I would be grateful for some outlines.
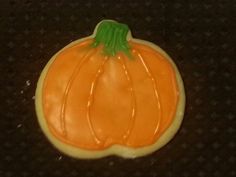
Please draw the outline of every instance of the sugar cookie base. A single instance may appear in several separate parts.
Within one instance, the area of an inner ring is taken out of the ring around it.
[[[177,82],[179,90],[179,98],[176,113],[172,123],[169,127],[154,144],[148,146],[137,148],[132,148],[119,145],[114,145],[104,150],[87,150],[83,149],[64,143],[56,138],[51,132],[48,127],[46,120],[44,116],[42,102],[42,94],[43,82],[45,78],[47,72],[50,66],[55,59],[57,55],[67,48],[77,44],[89,38],[93,38],[96,32],[96,28],[94,34],[86,38],[81,39],[73,42],[68,45],[55,54],[49,61],[43,70],[40,76],[39,80],[37,84],[35,100],[36,112],[40,126],[46,136],[53,145],[62,152],[70,156],[75,158],[86,159],[92,159],[99,158],[111,155],[115,155],[120,156],[126,158],[133,158],[143,156],[151,153],[159,149],[169,142],[174,136],[177,132],[182,122],[184,113],[185,105],[185,94],[183,82],[179,72],[176,66],[172,60],[163,50],[153,43],[137,39],[132,38],[130,33],[126,40],[131,40],[134,42],[143,44],[147,45],[151,47],[164,56],[172,65],[175,71],[176,77]]]

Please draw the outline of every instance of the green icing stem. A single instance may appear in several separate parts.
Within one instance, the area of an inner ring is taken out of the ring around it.
[[[118,52],[124,52],[128,57],[132,56],[130,54],[130,47],[127,40],[127,35],[129,31],[129,27],[125,24],[120,23],[113,21],[102,21],[97,28],[97,30],[95,36],[94,41],[92,45],[93,47],[97,47],[98,45],[103,44],[104,46],[104,53],[111,56],[115,56],[117,53]]]

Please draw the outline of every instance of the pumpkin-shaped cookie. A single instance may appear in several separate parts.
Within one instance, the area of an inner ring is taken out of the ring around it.
[[[79,158],[97,158],[109,155],[115,155],[130,158],[146,155],[158,149],[167,143],[174,135],[180,126],[184,112],[185,98],[184,89],[181,77],[176,67],[168,55],[161,49],[152,43],[137,39],[132,38],[131,34],[127,25],[109,20],[104,20],[97,25],[93,35],[76,41],[68,45],[53,56],[44,69],[39,79],[36,91],[36,111],[41,128],[53,145],[61,151],[71,156]]]

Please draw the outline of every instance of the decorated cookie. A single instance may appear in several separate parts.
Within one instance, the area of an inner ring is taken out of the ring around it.
[[[49,61],[42,72],[37,85],[36,94],[36,110],[39,123],[43,131],[52,144],[58,149],[67,155],[78,158],[98,158],[110,155],[116,155],[128,158],[132,158],[141,156],[152,153],[163,146],[170,141],[180,127],[183,118],[185,102],[185,94],[182,80],[177,68],[171,59],[164,51],[154,44],[143,40],[133,38],[127,25],[109,20],[103,20],[96,27],[93,35],[76,41],[71,43],[55,54]]]

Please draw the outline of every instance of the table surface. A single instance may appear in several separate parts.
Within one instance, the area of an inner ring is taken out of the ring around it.
[[[1,50],[0,55],[1,87],[0,94],[1,98],[0,115],[0,177],[41,177],[45,176],[56,177],[106,177],[110,176],[117,177],[125,177],[129,176],[138,177],[178,177],[231,176],[236,177],[236,137],[235,108],[233,108],[236,94],[235,89],[236,64],[235,59],[236,43],[236,1],[230,0],[222,0],[218,1],[210,0],[201,1],[195,0],[188,1],[182,0],[167,1],[163,0],[131,1],[120,0],[115,3],[107,0],[100,1],[90,0],[85,1],[67,0],[50,1],[42,0],[37,1],[27,0],[7,0],[1,2],[0,11],[0,34]],[[79,160],[70,158],[60,153],[50,144],[41,131],[35,115],[34,96],[37,80],[44,66],[53,54],[72,41],[89,35],[93,32],[93,28],[101,19],[113,19],[128,24],[134,37],[154,42],[162,48],[172,57],[179,69],[183,78],[186,90],[187,102],[184,120],[180,130],[173,140],[160,150],[150,155],[132,160],[128,160],[113,156],[95,160]]]

